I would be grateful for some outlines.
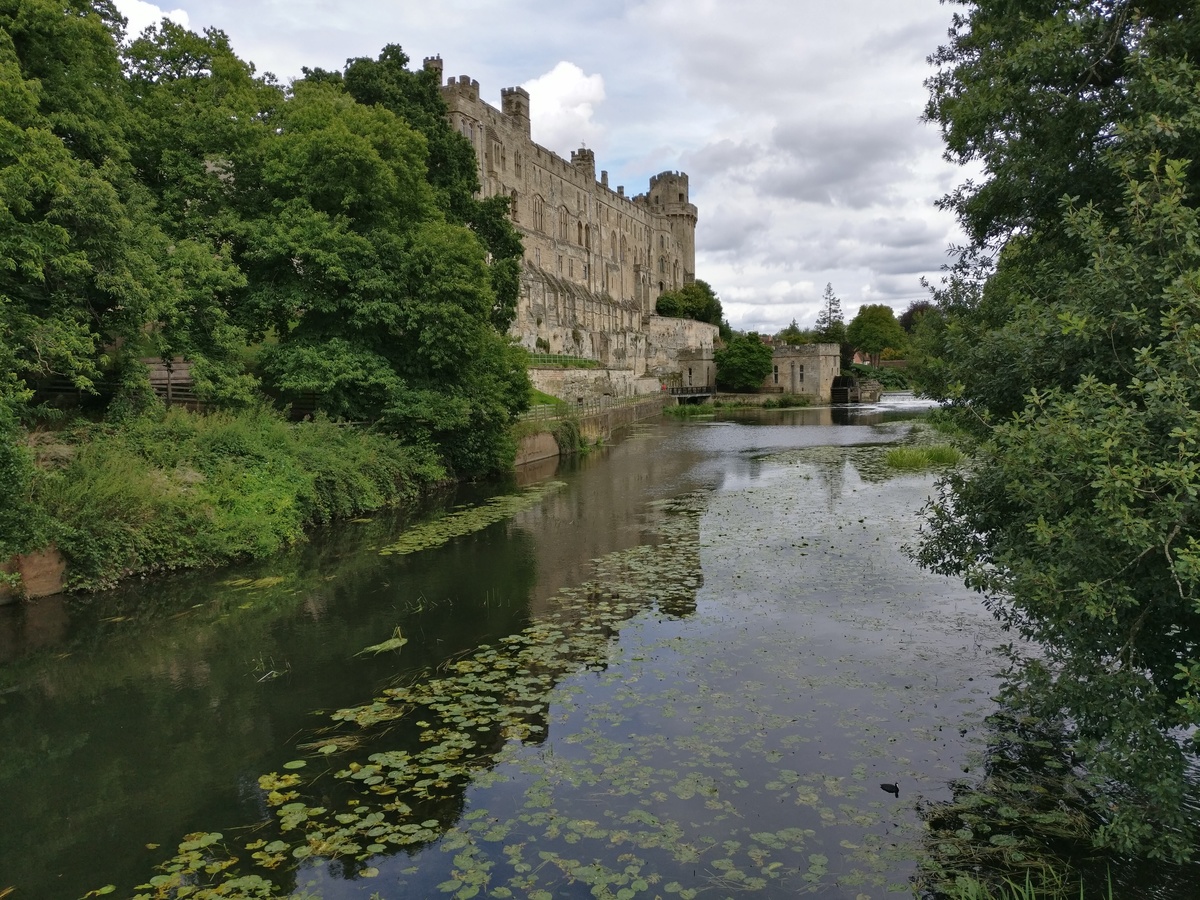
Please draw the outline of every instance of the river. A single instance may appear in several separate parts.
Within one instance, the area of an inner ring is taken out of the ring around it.
[[[11,886],[13,900],[79,897],[96,888],[127,898],[154,877],[157,885],[247,876],[238,895],[324,898],[737,896],[863,898],[910,893],[924,831],[917,804],[951,799],[951,783],[981,764],[1002,635],[972,593],[914,567],[905,554],[934,478],[887,472],[883,446],[904,438],[921,403],[897,396],[872,409],[754,412],[638,426],[583,458],[533,467],[504,484],[460,488],[416,513],[351,522],[320,532],[305,546],[261,565],[151,579],[91,598],[51,598],[0,610],[0,897]]]

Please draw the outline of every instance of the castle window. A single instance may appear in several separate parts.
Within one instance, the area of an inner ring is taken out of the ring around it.
[[[679,193],[678,197],[680,203],[684,202],[684,195],[683,193]]]
[[[557,265],[558,273],[561,277],[563,268],[562,263],[562,256],[560,255],[557,259]]]
[[[585,242],[584,237],[584,227],[582,223],[577,223],[577,243],[581,246],[583,246]]]
[[[779,368],[776,364],[773,368],[773,381],[776,386],[779,382]]]
[[[545,230],[544,215],[544,200],[539,196],[535,195],[533,202],[534,230],[544,232]]]
[[[540,269],[541,263],[541,252],[539,247],[535,251],[535,260],[536,264]]]
[[[804,365],[798,366],[797,383],[802,385],[804,381]]]
[[[567,208],[565,206],[560,207],[559,240],[567,240],[568,217]]]
[[[518,195],[516,189],[512,189],[510,195],[510,214],[513,222],[519,221],[518,210]]]
[[[658,264],[658,269],[661,274],[665,274],[666,269],[666,265],[664,257],[660,257]]]
[[[568,273],[569,277],[574,277],[574,259],[569,259],[568,262]]]

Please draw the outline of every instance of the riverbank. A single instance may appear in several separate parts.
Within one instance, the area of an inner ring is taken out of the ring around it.
[[[413,502],[452,479],[432,452],[408,446],[385,434],[341,426],[322,418],[294,424],[265,408],[226,413],[199,414],[176,408],[159,417],[143,417],[119,427],[92,424],[31,434],[28,444],[36,465],[31,491],[33,544],[0,566],[17,584],[0,584],[0,603],[70,591],[93,591],[109,588],[123,579],[179,569],[211,568],[244,559],[263,559],[303,540],[312,527]],[[546,424],[546,430],[516,435],[516,466],[555,458],[610,439],[616,429],[660,416],[669,399],[655,394],[638,403],[593,411],[578,417]]]
[[[26,552],[8,561],[6,569],[21,576],[22,583],[6,585],[9,597],[105,589],[126,578],[171,570],[212,567],[243,559],[263,559],[304,539],[307,528],[414,501],[450,477],[432,450],[405,445],[389,435],[338,425],[322,417],[293,424],[271,409],[260,407],[240,411],[199,414],[176,408],[157,416],[140,417],[117,426],[91,423],[29,434],[27,445],[34,462],[27,501]]]

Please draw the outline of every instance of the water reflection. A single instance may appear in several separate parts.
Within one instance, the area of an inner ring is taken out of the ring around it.
[[[160,854],[142,850],[148,843],[171,847],[186,833],[254,824],[269,816],[257,778],[295,756],[314,735],[314,711],[351,707],[391,686],[424,679],[458,659],[562,612],[561,592],[593,579],[598,561],[633,548],[646,548],[612,576],[632,580],[653,565],[664,527],[674,514],[658,501],[699,490],[736,492],[772,484],[782,470],[765,456],[800,447],[878,443],[903,435],[903,424],[858,421],[835,427],[831,409],[779,413],[773,423],[750,417],[704,425],[671,422],[632,429],[624,440],[557,468],[567,488],[519,515],[432,551],[382,558],[377,551],[411,523],[402,516],[329,528],[289,556],[231,571],[158,579],[88,599],[51,598],[0,612],[0,752],[0,790],[6,798],[4,840],[0,848],[0,889],[14,884],[20,897],[77,896],[106,882],[127,886],[144,881]],[[654,599],[663,623],[680,622],[696,613],[697,588],[711,595],[707,572],[677,590],[664,590]],[[809,485],[827,510],[848,492],[845,462],[819,464]],[[358,650],[386,639],[398,625],[410,641],[398,655],[356,656]],[[515,485],[497,485],[441,497],[442,508],[478,501]],[[430,810],[440,823],[455,819],[465,800],[453,790]],[[487,753],[505,746],[498,735]]]

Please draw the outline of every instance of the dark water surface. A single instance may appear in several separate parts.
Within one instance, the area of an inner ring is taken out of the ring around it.
[[[77,897],[111,883],[114,896],[131,897],[186,836],[219,833],[210,849],[298,897],[714,897],[737,896],[865,898],[907,893],[922,830],[913,802],[950,798],[949,782],[980,763],[979,721],[991,711],[1000,634],[975,597],[954,583],[916,570],[902,551],[933,482],[931,475],[889,477],[880,446],[904,436],[916,403],[895,397],[874,409],[785,411],[639,426],[582,460],[520,473],[515,483],[460,491],[411,520],[386,517],[330,528],[293,553],[258,566],[157,579],[84,600],[52,598],[0,611],[0,888],[14,887],[13,900]],[[494,495],[518,494],[532,486],[523,508],[471,532],[469,512]],[[299,773],[290,829],[260,775]],[[381,554],[405,535],[428,535],[417,552]],[[257,870],[250,857],[273,847],[286,864]],[[360,653],[395,635],[408,639],[398,651]],[[325,854],[334,839],[357,841],[353,853]]]

